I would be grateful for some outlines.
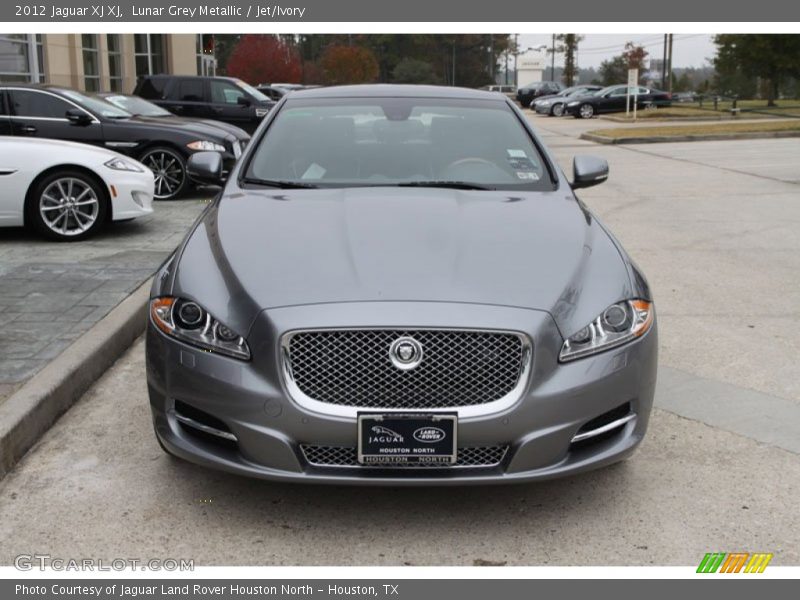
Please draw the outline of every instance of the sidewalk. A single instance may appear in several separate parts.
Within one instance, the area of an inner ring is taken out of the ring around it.
[[[43,240],[23,229],[5,229],[0,240],[0,321],[3,327],[0,337],[0,403],[57,356],[147,279],[176,246],[210,198],[155,203],[155,213],[147,218],[112,225],[90,241],[74,243],[57,243]]]

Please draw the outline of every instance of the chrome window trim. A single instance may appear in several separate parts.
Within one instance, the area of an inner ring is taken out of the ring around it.
[[[297,329],[284,332],[280,339],[279,359],[283,382],[290,399],[304,409],[322,415],[348,419],[356,421],[358,413],[366,411],[386,413],[421,412],[427,413],[450,412],[457,412],[459,420],[482,417],[504,411],[515,405],[523,396],[529,381],[533,363],[533,345],[531,339],[527,334],[515,330],[445,327],[383,326],[377,327],[352,326],[345,327]],[[429,331],[491,333],[513,335],[520,339],[522,346],[522,369],[516,385],[509,393],[499,399],[482,404],[457,407],[442,407],[418,409],[402,408],[374,408],[333,404],[314,399],[306,395],[295,383],[291,370],[289,345],[293,336],[304,333],[339,331],[368,331],[371,330],[405,330],[412,331],[425,330]]]
[[[91,124],[100,123],[99,119],[82,107],[70,99],[43,89],[27,87],[1,86],[0,90],[11,91],[23,91],[40,93],[52,96],[69,104],[75,108],[86,114],[92,119]],[[22,116],[16,115],[8,115],[9,118],[14,119],[42,120],[51,121],[70,121],[66,118]],[[10,97],[8,102],[12,103]]]

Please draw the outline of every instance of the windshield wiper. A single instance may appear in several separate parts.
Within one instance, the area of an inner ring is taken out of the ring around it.
[[[496,188],[474,183],[462,181],[448,181],[436,180],[434,181],[423,181],[403,182],[394,184],[399,187],[423,187],[446,188],[469,190],[494,190]]]
[[[319,186],[313,184],[286,180],[271,180],[256,178],[246,177],[242,179],[243,183],[273,187],[284,189],[315,189]]]

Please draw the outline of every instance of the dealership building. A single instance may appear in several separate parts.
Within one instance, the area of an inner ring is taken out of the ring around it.
[[[88,91],[108,90],[131,93],[139,76],[160,73],[190,75],[213,75],[217,66],[213,52],[213,35],[189,34],[0,34],[0,83],[46,83],[66,86]]]

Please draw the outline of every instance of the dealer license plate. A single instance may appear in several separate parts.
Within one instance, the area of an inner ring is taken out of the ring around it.
[[[365,465],[390,466],[394,464],[411,465],[440,464],[444,466],[454,464],[457,457],[457,413],[452,413],[358,413],[358,462]]]

